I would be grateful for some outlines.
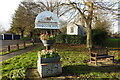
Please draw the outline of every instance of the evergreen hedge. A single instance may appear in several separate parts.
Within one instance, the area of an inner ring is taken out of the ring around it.
[[[102,46],[103,44],[104,46],[104,43],[108,37],[108,32],[105,31],[101,29],[93,29],[92,32],[92,40],[93,44]]]
[[[78,35],[68,35],[64,34],[60,34],[56,36],[56,43],[64,43],[77,44],[85,44],[86,42],[86,36]]]

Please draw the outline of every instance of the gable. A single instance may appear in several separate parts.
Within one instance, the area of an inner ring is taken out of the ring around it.
[[[86,35],[86,28],[80,25],[71,23],[71,25],[70,23],[67,27],[67,34],[72,35]]]

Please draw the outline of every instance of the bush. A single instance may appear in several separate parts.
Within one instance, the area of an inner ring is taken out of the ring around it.
[[[22,38],[20,39],[22,40],[31,40],[31,37],[24,37]]]
[[[108,35],[109,34],[105,31],[101,29],[93,29],[92,32],[92,40],[93,44],[98,45],[103,45],[104,41],[107,39]]]
[[[60,34],[61,35],[57,35],[56,38],[56,42],[59,43],[65,43],[78,44],[85,44],[86,40],[86,37],[85,36],[77,35],[72,35]]]

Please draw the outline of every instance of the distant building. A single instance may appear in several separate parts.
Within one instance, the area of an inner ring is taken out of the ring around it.
[[[21,36],[19,35],[14,34],[10,33],[3,33],[5,34],[0,34],[0,40],[16,40],[21,38]]]
[[[70,35],[81,35],[85,36],[86,34],[86,28],[85,27],[78,24],[70,23],[67,27],[67,34]]]

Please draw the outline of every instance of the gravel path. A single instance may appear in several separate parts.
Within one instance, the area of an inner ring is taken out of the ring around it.
[[[33,46],[26,48],[22,50],[16,51],[9,54],[4,55],[0,56],[0,61],[4,61],[18,55],[25,53],[29,51],[31,51],[36,48],[40,47],[42,44],[40,43],[38,43],[34,46]]]

